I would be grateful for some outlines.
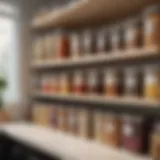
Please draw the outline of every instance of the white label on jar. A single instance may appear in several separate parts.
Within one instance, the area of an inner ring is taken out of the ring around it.
[[[137,83],[137,81],[136,77],[130,77],[126,79],[126,86],[135,87],[136,87]]]
[[[158,77],[155,75],[150,75],[146,76],[146,84],[145,82],[146,85],[151,84],[157,84],[158,82]]]
[[[93,73],[89,75],[89,85],[92,86],[96,86],[98,83],[98,78],[96,74],[97,73]]]
[[[107,125],[106,123],[105,130],[107,133],[113,133],[115,130],[115,125],[114,127],[113,123],[108,123]]]
[[[152,21],[151,20],[147,20],[146,22],[145,29],[146,33],[150,33],[154,32],[155,29]]]
[[[118,84],[118,80],[117,77],[111,76],[107,76],[105,80],[106,84],[109,85]]]
[[[75,74],[74,83],[75,85],[79,85],[83,84],[83,78],[81,74],[77,74],[76,76]]]
[[[132,127],[129,125],[125,125],[123,128],[123,134],[128,137],[131,137],[134,133],[133,127]]]

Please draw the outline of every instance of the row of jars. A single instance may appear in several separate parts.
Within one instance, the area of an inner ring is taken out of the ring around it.
[[[107,68],[103,70],[91,69],[86,71],[78,70],[72,73],[68,72],[57,73],[53,74],[54,73],[43,74],[39,76],[36,76],[33,82],[33,87],[37,91],[41,91],[42,93],[55,94],[55,93],[70,94],[94,95],[115,96],[130,96],[141,97],[151,99],[159,99],[160,97],[159,91],[160,87],[160,76],[159,78],[160,71],[159,66],[154,65],[151,65],[140,68],[128,68],[124,70],[120,70],[116,68]]]
[[[109,52],[109,53],[120,50],[131,49],[142,47],[152,48],[153,47],[159,47],[160,41],[160,17],[159,19],[160,13],[160,5],[155,5],[157,6],[149,7],[145,12],[143,16],[138,16],[142,18],[132,18],[120,24],[109,26],[111,27],[106,27],[99,29],[87,29],[83,31],[73,31],[75,32],[67,31],[63,31],[48,33],[45,35],[37,37],[34,42],[33,47],[33,52],[35,60],[42,60],[49,59],[47,60],[62,59],[70,57],[76,58],[84,56]]]
[[[151,134],[154,129],[154,132],[159,133],[158,122],[154,123],[150,120],[146,119],[147,118],[143,116],[133,115],[119,115],[114,113],[108,112],[103,112],[99,110],[95,110],[84,108],[56,106],[37,103],[34,104],[33,117],[34,123],[57,129],[66,133],[70,133],[77,136],[88,139],[93,139],[99,142],[115,147],[122,147],[130,151],[138,153],[144,153],[149,151],[149,149],[153,147],[153,151],[155,151],[155,145],[154,147],[155,140],[152,145],[149,147],[151,138]]]

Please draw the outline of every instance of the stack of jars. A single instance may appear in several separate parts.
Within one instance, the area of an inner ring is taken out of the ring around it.
[[[59,31],[54,33],[50,32],[45,35],[42,35],[36,38],[33,45],[33,54],[34,60],[43,61],[54,61],[58,59],[74,58],[78,58],[90,56],[95,56],[99,54],[114,53],[118,53],[123,54],[123,52],[118,52],[122,50],[124,51],[127,50],[134,50],[140,48],[150,48],[159,47],[160,41],[160,31],[159,29],[160,25],[160,21],[158,17],[160,16],[160,5],[155,5],[157,6],[150,7],[144,11],[143,15],[140,15],[139,18],[135,17],[136,18],[131,18],[119,24],[112,25],[98,29],[91,29],[91,28],[83,30],[78,30],[71,32],[63,31]]]
[[[73,134],[73,135],[89,139],[93,139],[101,143],[115,147],[121,147],[133,152],[140,153],[145,153],[148,151],[150,143],[151,135],[153,135],[152,146],[153,150],[156,146],[155,145],[156,141],[154,139],[159,131],[158,130],[159,123],[157,121],[153,127],[152,120],[146,118],[146,117],[138,115],[130,115],[116,114],[112,112],[105,112],[98,110],[86,109],[88,108],[67,107],[55,105],[56,106],[37,103],[35,102],[33,112],[33,119],[35,123],[41,125],[45,126],[49,126],[53,128],[62,132]]]

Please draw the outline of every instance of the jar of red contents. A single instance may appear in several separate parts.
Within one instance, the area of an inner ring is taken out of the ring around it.
[[[58,39],[57,46],[57,58],[62,59],[68,58],[70,55],[70,44],[69,46],[70,42],[69,44],[69,38],[67,34],[68,33],[61,32],[59,35],[57,41]]]
[[[91,94],[95,95],[98,95],[103,93],[103,83],[102,79],[103,79],[101,72],[97,70],[93,69],[91,70],[89,70],[87,75],[88,75],[87,79],[88,77],[87,86],[88,90],[88,94],[93,95]]]
[[[78,133],[78,110],[76,109],[71,108],[69,109],[68,110],[68,131],[73,134],[77,135]]]
[[[124,45],[123,31],[121,27],[122,26],[115,26],[117,27],[112,27],[114,28],[110,29],[111,33],[111,50],[114,51],[118,51],[122,49],[123,49]]]
[[[70,37],[70,49],[71,57],[73,58],[77,58],[81,56],[80,54],[81,54],[80,38],[80,34],[76,33],[72,33]]]
[[[141,47],[143,42],[142,24],[140,20],[138,19],[130,19],[132,20],[128,20],[125,25],[125,31],[124,35],[125,43],[125,48],[128,49],[133,49]]]
[[[89,30],[84,31],[83,36],[83,52],[86,56],[91,55],[94,53],[96,53],[96,40],[95,35],[92,30],[91,30],[87,29]]]
[[[105,87],[104,86],[105,90],[105,95],[110,96],[120,96],[118,95],[122,94],[122,88],[123,88],[122,84],[121,80],[122,82],[122,78],[119,71],[118,73],[118,70],[114,69],[113,69],[109,69],[105,71],[104,79],[105,83],[104,81]]]
[[[85,73],[84,75],[83,71],[76,71],[74,74],[74,81],[73,79],[74,86],[73,87],[75,95],[76,94],[83,94],[87,92],[87,87]]]
[[[97,35],[97,50],[96,48],[97,52],[104,54],[106,54],[104,53],[110,51],[110,46],[111,48],[110,44],[111,46],[110,42],[110,38],[109,31],[105,30],[107,29],[103,29],[99,31]]]
[[[133,152],[143,153],[147,151],[148,150],[148,146],[149,136],[150,125],[149,125],[151,122],[148,123],[146,119],[144,117],[138,116],[131,116],[127,115],[122,118],[122,145],[124,148]]]

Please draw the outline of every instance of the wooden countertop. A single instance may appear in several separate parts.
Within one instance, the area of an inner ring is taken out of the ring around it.
[[[29,124],[10,124],[12,125],[7,125],[1,126],[1,131],[5,132],[7,135],[21,142],[31,146],[50,155],[56,156],[62,159],[63,160],[112,160],[150,160],[150,158],[141,156],[140,155],[136,155],[120,149],[111,148],[93,141],[91,141],[72,136],[72,135],[62,133],[58,131],[55,131],[51,129]]]

